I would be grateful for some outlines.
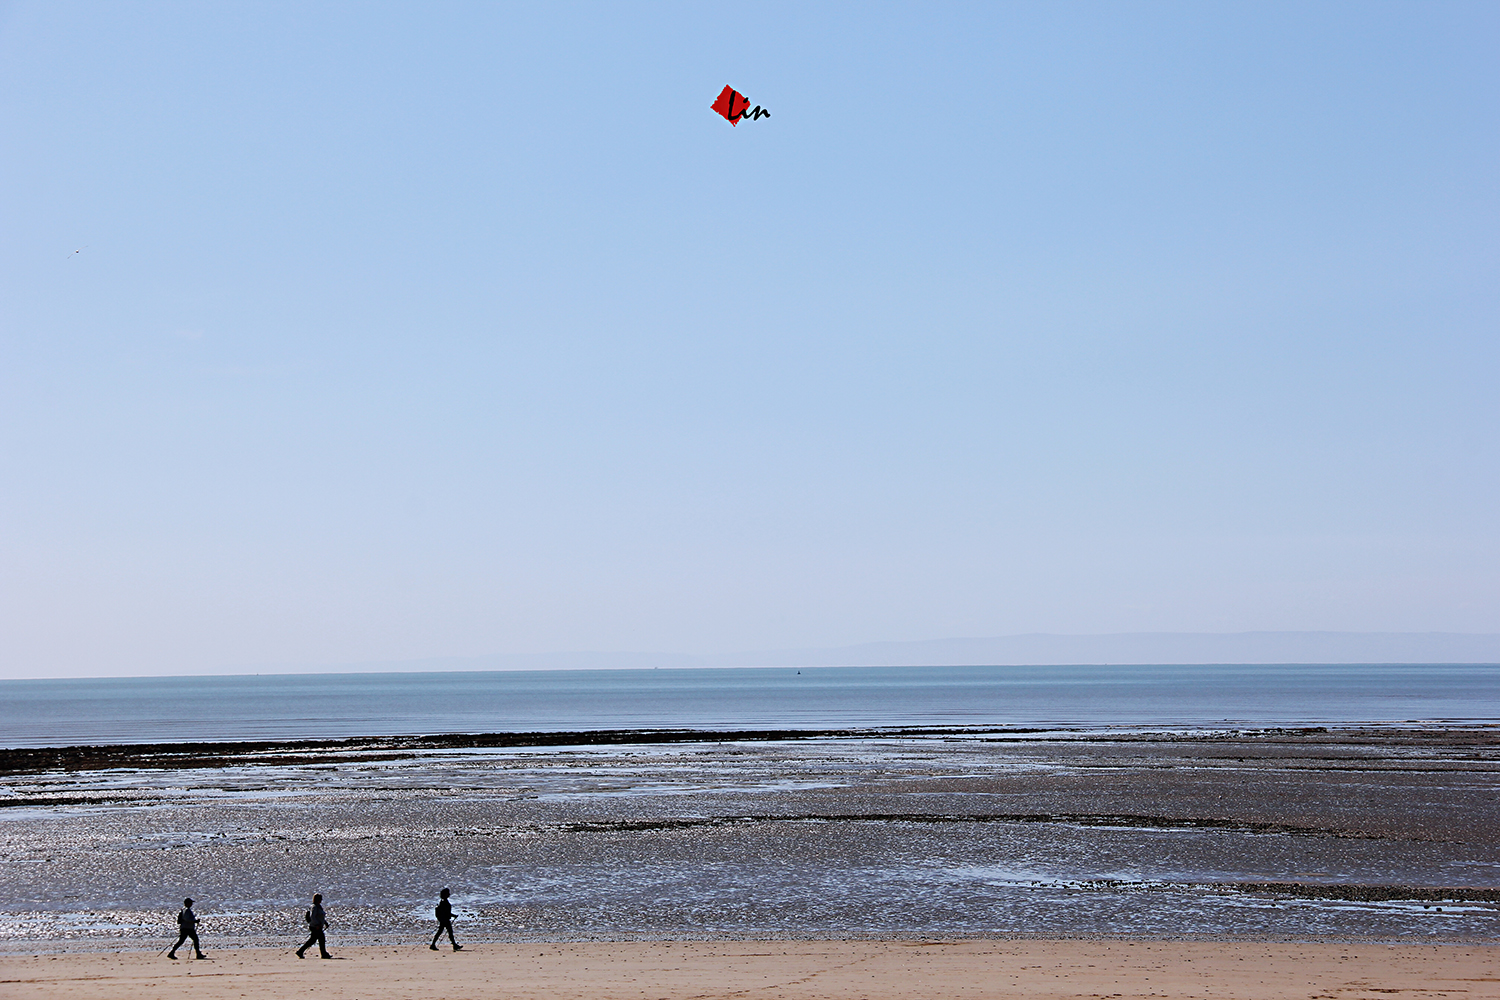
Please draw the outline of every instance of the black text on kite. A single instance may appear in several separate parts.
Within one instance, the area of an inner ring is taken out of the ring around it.
[[[770,117],[770,112],[757,105],[751,109],[749,100],[726,84],[712,106],[713,110],[727,119],[733,127],[741,120],[757,120],[762,117]]]

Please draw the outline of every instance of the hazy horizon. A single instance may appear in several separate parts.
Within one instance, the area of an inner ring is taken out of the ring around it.
[[[661,651],[567,651],[338,663],[233,664],[217,670],[192,672],[154,671],[31,675],[21,672],[0,675],[0,679],[31,680],[313,674],[732,668],[740,667],[999,666],[1306,664],[1500,665],[1500,633],[1363,633],[1315,632],[1035,634],[873,642],[836,647],[705,653]]]

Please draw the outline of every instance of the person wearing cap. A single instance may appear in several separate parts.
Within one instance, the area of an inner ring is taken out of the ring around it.
[[[457,943],[454,934],[452,924],[452,907],[449,901],[450,891],[447,887],[440,890],[440,901],[434,910],[439,926],[429,946],[431,950],[438,950],[437,943],[446,930],[454,951],[462,950],[462,946]]]
[[[306,912],[305,918],[310,934],[308,939],[296,952],[298,959],[305,958],[305,951],[314,944],[318,945],[321,958],[328,959],[334,957],[327,951],[324,937],[327,920],[322,904],[322,894],[314,894],[311,909]]]
[[[179,930],[179,938],[169,951],[166,957],[172,960],[176,960],[176,950],[190,939],[194,948],[196,958],[201,959],[206,957],[201,948],[196,930],[197,918],[192,908],[194,903],[193,899],[187,897],[184,901],[184,906],[177,918]]]

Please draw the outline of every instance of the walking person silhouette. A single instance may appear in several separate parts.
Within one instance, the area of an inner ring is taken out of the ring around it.
[[[315,943],[319,946],[320,958],[328,959],[333,957],[326,948],[324,932],[328,922],[322,906],[322,894],[314,894],[312,901],[312,907],[305,915],[305,920],[309,928],[309,939],[295,952],[299,959],[305,958],[305,951]]]
[[[462,946],[457,943],[454,934],[452,924],[452,907],[449,901],[450,890],[444,887],[440,892],[440,901],[434,911],[439,925],[430,945],[430,950],[438,950],[437,943],[446,930],[454,951],[462,950]]]
[[[194,900],[187,897],[184,901],[184,907],[177,916],[177,922],[179,930],[179,937],[176,942],[167,953],[167,957],[172,960],[177,960],[176,951],[186,941],[191,940],[196,958],[201,959],[207,958],[201,948],[196,930],[197,918],[192,908]]]

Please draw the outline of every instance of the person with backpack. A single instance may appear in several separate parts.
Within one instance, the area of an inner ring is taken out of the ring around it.
[[[194,903],[194,899],[186,898],[182,909],[176,918],[179,930],[179,938],[165,956],[172,960],[177,960],[176,952],[186,941],[191,940],[197,960],[207,958],[201,948],[196,930],[197,918],[192,908]]]
[[[440,892],[440,900],[435,909],[435,913],[439,926],[429,946],[431,950],[438,950],[437,943],[446,930],[454,951],[462,950],[462,946],[457,943],[454,934],[452,924],[452,907],[449,901],[450,890],[444,887]]]
[[[326,949],[324,933],[328,922],[322,906],[322,894],[314,894],[312,901],[312,908],[305,913],[305,920],[309,928],[309,939],[295,952],[299,959],[305,958],[305,951],[314,944],[318,945],[320,953],[320,958],[329,959],[333,957]]]

